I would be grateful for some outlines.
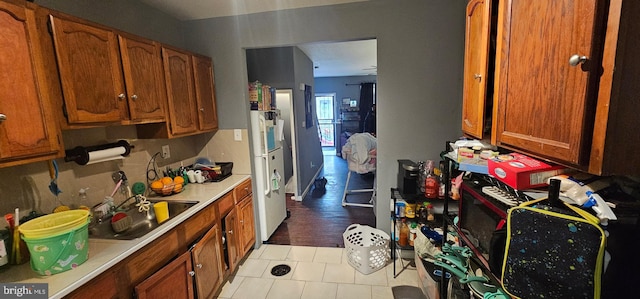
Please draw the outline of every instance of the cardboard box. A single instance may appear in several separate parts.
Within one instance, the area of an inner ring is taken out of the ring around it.
[[[513,188],[517,190],[546,186],[546,181],[548,178],[565,172],[566,168],[562,166],[550,165],[519,153],[510,153],[512,154],[501,155],[489,160],[488,165],[489,174]]]
[[[483,174],[488,174],[488,160],[479,158],[474,158],[470,159],[466,159],[458,163],[458,170],[462,171],[466,171]]]

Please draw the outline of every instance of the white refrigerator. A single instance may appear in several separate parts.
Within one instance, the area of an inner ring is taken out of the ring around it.
[[[262,241],[267,241],[286,217],[286,202],[284,176],[284,167],[282,141],[283,136],[282,131],[283,122],[280,117],[280,110],[272,110],[268,111],[250,111],[251,123],[252,141],[253,147],[252,151],[255,168],[254,176],[257,190],[253,190],[256,195],[261,237]]]

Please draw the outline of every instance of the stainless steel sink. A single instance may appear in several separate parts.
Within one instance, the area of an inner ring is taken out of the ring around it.
[[[144,212],[139,212],[136,206],[133,204],[126,210],[120,211],[126,213],[133,219],[131,227],[124,231],[116,234],[111,225],[111,216],[105,217],[101,219],[93,219],[89,226],[89,238],[121,240],[130,240],[142,237],[156,228],[160,226],[157,222],[152,207],[148,213]],[[199,202],[193,201],[167,201],[169,212],[169,218],[167,221],[175,217]],[[151,204],[162,200],[150,200]]]

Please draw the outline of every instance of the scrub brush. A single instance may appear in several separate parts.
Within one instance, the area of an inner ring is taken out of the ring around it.
[[[119,212],[112,216],[111,223],[112,227],[115,232],[118,233],[125,231],[131,227],[133,220],[130,216],[123,212]]]

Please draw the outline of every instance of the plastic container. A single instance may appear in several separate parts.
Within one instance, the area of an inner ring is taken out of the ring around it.
[[[88,223],[89,211],[82,209],[75,210],[70,210],[51,214],[43,216],[30,220],[19,226],[19,231],[23,234],[25,238],[31,239],[44,238],[66,233],[79,228]]]
[[[390,239],[389,235],[382,231],[365,225],[353,224],[347,228],[343,234],[343,239],[347,255],[347,260],[350,265],[360,272],[366,275],[374,272],[384,267],[390,259],[390,249],[389,247]]]
[[[89,222],[86,218],[84,224],[69,231],[47,237],[33,238],[29,238],[22,236],[27,245],[31,256],[30,263],[32,270],[43,276],[48,276],[70,270],[85,262],[88,258],[88,250],[89,246],[88,239],[88,226]]]

